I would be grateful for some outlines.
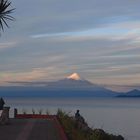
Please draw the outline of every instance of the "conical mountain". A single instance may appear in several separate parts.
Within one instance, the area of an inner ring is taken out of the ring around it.
[[[54,82],[50,82],[46,85],[50,88],[51,87],[55,89],[57,88],[62,89],[70,89],[68,90],[73,89],[84,89],[82,88],[86,89],[84,88],[89,88],[93,86],[94,85],[90,82],[81,78],[78,73],[74,73],[61,80],[59,80]]]
[[[103,87],[99,85],[95,84],[92,83],[80,77],[78,73],[74,73],[69,76],[61,80],[55,81],[56,82],[51,82],[47,83],[46,87],[51,90],[60,91],[60,93],[64,93],[64,91],[66,95],[71,94],[69,95],[78,96],[86,96],[84,97],[88,96],[92,96],[101,97],[103,96],[105,97],[112,96],[110,97],[115,96],[115,93],[114,92]]]
[[[34,82],[36,83],[31,82],[27,82],[25,86],[17,87],[6,87],[0,88],[0,95],[4,97],[13,96],[31,96],[35,97],[36,96],[41,97],[39,96],[50,97],[89,97],[112,97],[116,96],[116,92],[114,92],[103,87],[99,85],[95,84],[92,83],[80,77],[78,73],[74,73],[64,78],[64,79],[52,82]],[[40,84],[42,86],[39,86]],[[36,86],[37,84],[38,86]]]

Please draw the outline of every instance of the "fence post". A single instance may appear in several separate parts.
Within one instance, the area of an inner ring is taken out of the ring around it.
[[[14,109],[14,118],[16,118],[18,113],[17,109],[15,107]]]

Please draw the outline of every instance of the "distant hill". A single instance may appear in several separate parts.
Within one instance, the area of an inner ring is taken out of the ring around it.
[[[120,94],[116,97],[140,97],[140,90],[135,89],[133,90],[123,94]]]

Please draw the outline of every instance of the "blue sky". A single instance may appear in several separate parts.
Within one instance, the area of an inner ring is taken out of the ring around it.
[[[140,80],[140,54],[139,56],[140,48],[140,12],[139,8],[140,2],[139,0],[84,0],[72,0],[68,1],[64,0],[26,0],[22,1],[16,0],[12,0],[12,6],[16,8],[15,12],[12,14],[15,18],[17,20],[13,22],[9,22],[10,28],[5,30],[0,37],[0,85],[8,85],[10,81],[48,81],[61,79],[75,72],[79,73],[81,77],[91,81],[91,82],[99,84],[108,85],[107,87],[124,88],[124,89],[135,86],[139,87]],[[122,86],[115,86],[120,85]]]

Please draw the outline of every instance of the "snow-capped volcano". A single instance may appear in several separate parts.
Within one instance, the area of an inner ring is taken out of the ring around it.
[[[108,91],[108,90],[101,86],[96,84],[91,83],[91,82],[80,77],[78,73],[74,73],[69,76],[63,79],[56,81],[52,82],[48,82],[46,85],[46,87],[50,88],[48,89],[59,90],[57,89],[61,90],[59,89],[64,90],[74,90],[78,91],[76,90],[83,91],[95,91],[93,92],[98,91],[99,93],[99,91],[101,92]]]
[[[69,76],[63,79],[57,80],[59,81],[45,82],[29,82],[25,83],[25,86],[17,87],[6,88],[1,92],[1,88],[0,91],[4,96],[6,94],[11,96],[11,91],[15,97],[16,96],[20,93],[20,96],[25,96],[25,93],[29,93],[30,96],[37,96],[56,97],[112,97],[116,96],[116,93],[105,88],[99,85],[91,83],[90,81],[83,79],[76,73],[74,73]],[[3,92],[5,89],[5,93]],[[39,86],[40,84],[42,86]],[[22,84],[24,84],[23,82]],[[36,86],[37,84],[38,86]],[[27,97],[27,94],[26,95]]]
[[[68,79],[77,80],[81,80],[80,76],[76,73],[75,73],[71,74],[71,75],[66,78]]]

